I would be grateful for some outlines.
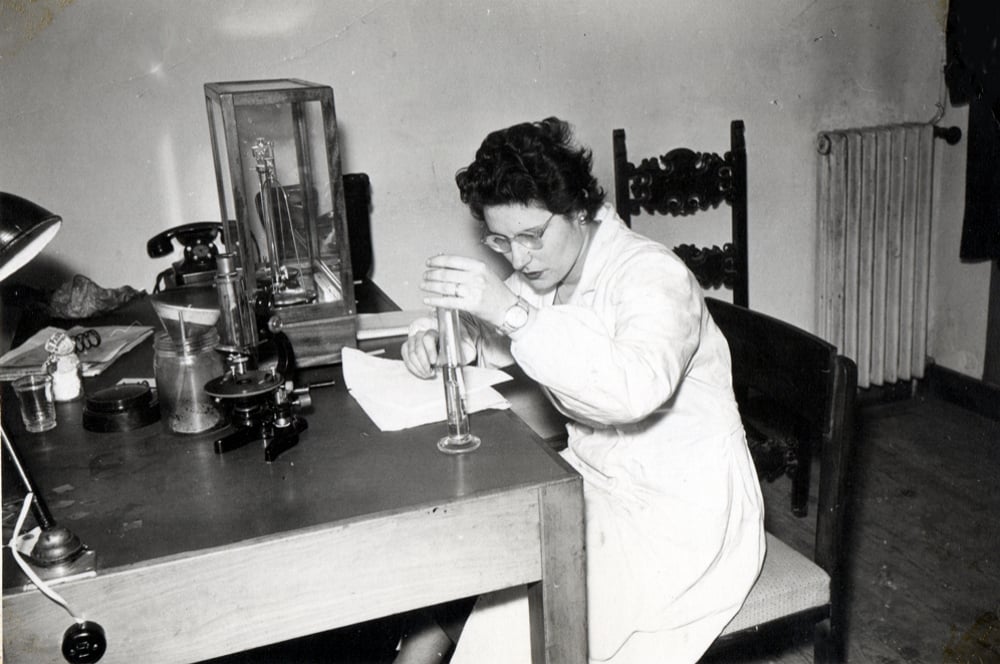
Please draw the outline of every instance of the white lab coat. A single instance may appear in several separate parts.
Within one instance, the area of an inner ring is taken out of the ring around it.
[[[567,304],[553,305],[553,293],[537,295],[516,271],[506,283],[539,311],[508,340],[481,325],[473,329],[479,362],[503,367],[513,359],[546,390],[556,407],[571,419],[564,457],[584,478],[590,661],[623,664],[668,661],[674,663],[695,662],[738,610],[759,572],[764,556],[763,508],[759,485],[746,443],[731,384],[731,364],[727,342],[709,315],[696,279],[672,251],[629,230],[607,204],[597,216],[598,224],[577,289]],[[485,597],[469,619],[452,660],[453,664],[528,661],[526,600],[523,592]]]

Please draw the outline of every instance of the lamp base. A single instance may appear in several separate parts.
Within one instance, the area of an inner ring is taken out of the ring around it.
[[[38,577],[46,582],[63,582],[81,577],[90,576],[96,573],[96,552],[86,547],[79,556],[70,562],[63,563],[47,568],[34,565],[32,560],[28,559]]]
[[[80,575],[96,570],[96,557],[95,552],[87,548],[73,532],[63,526],[56,525],[44,530],[37,529],[22,536],[17,545],[23,556],[40,578],[46,581]]]
[[[35,543],[30,553],[30,559],[36,565],[43,567],[52,567],[70,563],[83,554],[85,548],[79,538],[70,530],[62,526],[55,525],[50,528],[41,530]]]

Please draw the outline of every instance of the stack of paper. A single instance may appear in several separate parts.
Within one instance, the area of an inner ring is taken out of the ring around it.
[[[351,394],[381,431],[394,431],[448,419],[442,378],[425,380],[412,375],[401,361],[375,357],[346,346],[342,351],[342,363],[345,382]],[[509,402],[491,386],[512,379],[509,375],[500,370],[469,366],[464,368],[464,377],[467,391],[466,410],[470,413],[490,408],[501,409],[509,408]]]
[[[81,362],[82,372],[85,377],[99,375],[119,357],[126,353],[153,333],[153,327],[135,325],[115,326],[74,327],[67,331],[68,335],[73,336],[87,330],[95,330],[100,336],[102,343],[77,354]],[[49,354],[44,347],[47,340],[55,333],[62,330],[55,327],[45,327],[23,343],[0,358],[0,380],[12,380],[25,375],[43,373]]]

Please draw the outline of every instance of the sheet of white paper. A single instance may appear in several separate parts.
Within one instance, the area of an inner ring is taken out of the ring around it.
[[[445,420],[447,416],[443,385],[440,378],[425,380],[412,375],[401,361],[375,357],[346,346],[342,351],[342,363],[345,382],[351,394],[381,431],[394,431]],[[512,379],[506,372],[495,369],[468,366],[463,369],[467,391],[466,406],[469,413],[491,408],[500,409],[510,408],[509,402],[491,386]]]

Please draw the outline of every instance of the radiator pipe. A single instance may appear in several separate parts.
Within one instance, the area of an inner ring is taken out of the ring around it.
[[[934,138],[942,138],[950,145],[955,145],[960,142],[962,136],[962,132],[961,128],[957,126],[945,127],[941,127],[935,126],[933,129]]]

